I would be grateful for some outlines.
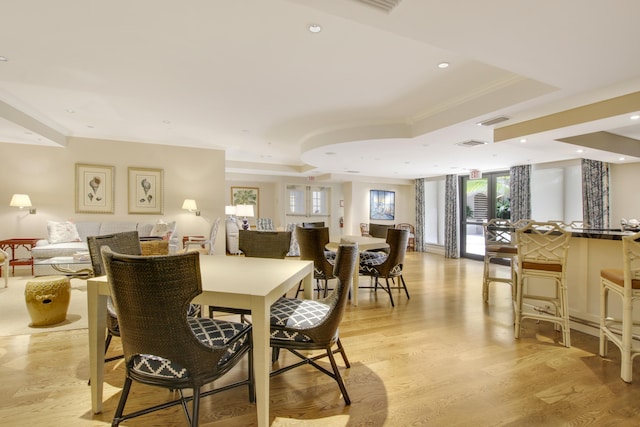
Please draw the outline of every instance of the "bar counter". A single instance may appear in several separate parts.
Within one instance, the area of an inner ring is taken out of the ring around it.
[[[568,252],[567,269],[567,277],[569,312],[571,320],[571,328],[593,335],[599,336],[600,288],[600,270],[606,268],[623,268],[622,248],[622,236],[634,234],[634,231],[622,231],[618,229],[566,229],[572,233]],[[611,313],[616,315],[621,314],[621,304],[619,298],[610,298]],[[635,313],[634,318],[640,318],[640,313]]]

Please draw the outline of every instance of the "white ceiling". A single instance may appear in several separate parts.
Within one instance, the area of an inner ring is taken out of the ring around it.
[[[508,0],[403,0],[389,13],[355,0],[134,0],[18,0],[3,2],[0,29],[0,54],[9,60],[0,63],[0,142],[64,146],[70,137],[107,139],[222,149],[226,150],[227,172],[312,176],[330,179],[365,179],[369,177],[400,179],[464,173],[471,169],[494,170],[526,163],[536,163],[584,157],[618,163],[621,153],[590,149],[577,153],[578,146],[554,140],[601,130],[640,139],[640,126],[626,114],[530,135],[525,144],[516,139],[493,143],[493,127],[476,126],[476,122],[504,114],[510,118],[498,128],[640,90],[640,56],[635,45],[640,39],[639,0],[539,0],[531,3]],[[456,144],[471,139],[490,143],[470,148]],[[313,35],[307,29],[312,22],[322,26],[322,32]],[[442,60],[451,63],[447,70],[436,67]],[[625,161],[640,161],[627,155]]]

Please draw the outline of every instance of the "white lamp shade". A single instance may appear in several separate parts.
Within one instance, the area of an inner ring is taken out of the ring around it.
[[[19,208],[28,207],[32,207],[32,204],[30,198],[27,194],[14,194],[10,202],[10,206],[13,207],[21,207]]]
[[[252,217],[254,216],[254,212],[253,205],[236,205],[236,215],[239,217]]]
[[[236,206],[225,206],[225,214],[228,215],[235,215],[236,213]]]
[[[197,205],[195,200],[193,199],[185,199],[182,206],[182,209],[188,210],[194,212],[192,211],[197,211]]]

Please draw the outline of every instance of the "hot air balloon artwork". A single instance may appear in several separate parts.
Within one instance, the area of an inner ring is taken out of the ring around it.
[[[163,171],[160,169],[129,168],[129,213],[162,213],[162,179]]]

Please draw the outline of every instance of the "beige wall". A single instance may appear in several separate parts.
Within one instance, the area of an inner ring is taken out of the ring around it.
[[[64,148],[0,143],[2,182],[0,189],[0,238],[19,237],[45,237],[47,220],[106,221],[133,221],[141,223],[155,222],[159,219],[178,221],[178,235],[208,235],[212,222],[218,217],[224,218],[225,188],[225,156],[223,151],[126,142],[80,139],[74,139]],[[75,163],[110,165],[115,167],[115,210],[113,214],[75,214]],[[161,168],[164,172],[164,215],[128,215],[127,196],[128,167]],[[28,193],[38,214],[33,215],[8,206],[13,193]],[[201,212],[199,217],[180,208],[185,197],[195,199]],[[224,238],[216,240],[216,252],[224,255],[225,243]]]
[[[620,227],[620,218],[630,219],[633,218],[640,219],[640,200],[637,196],[640,183],[640,163],[632,163],[628,164],[611,164],[610,171],[611,180],[610,185],[611,206],[610,213],[610,223],[612,228]]]

